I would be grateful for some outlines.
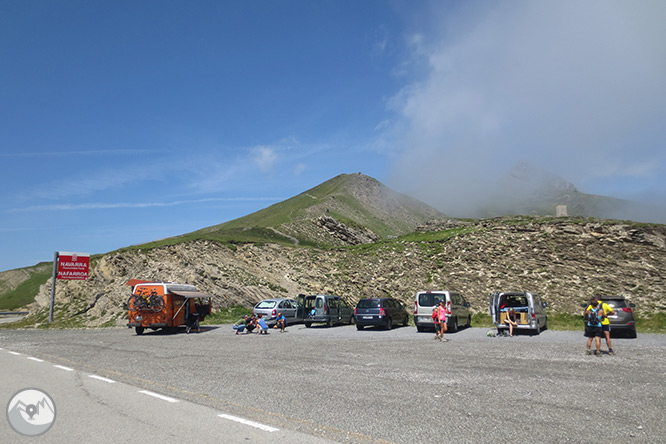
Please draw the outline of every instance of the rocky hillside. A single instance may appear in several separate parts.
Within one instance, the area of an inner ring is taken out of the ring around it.
[[[213,295],[215,306],[250,305],[266,297],[293,297],[301,293],[336,293],[354,301],[366,296],[391,295],[411,305],[415,291],[427,289],[455,289],[463,292],[471,302],[473,310],[487,312],[488,294],[497,290],[526,290],[540,293],[554,311],[577,313],[581,302],[596,293],[623,294],[636,304],[639,312],[666,312],[666,300],[662,294],[666,284],[666,227],[577,218],[516,217],[487,219],[473,222],[450,221],[426,224],[413,234],[377,242],[323,249],[302,245],[262,244],[231,245],[207,240],[195,240],[148,249],[137,249],[107,254],[92,261],[90,278],[86,281],[59,281],[56,296],[56,319],[78,319],[78,325],[124,324],[126,314],[124,306],[129,296],[128,280],[132,278],[195,284],[199,289]],[[32,311],[43,315],[48,309],[50,281],[41,287]],[[332,219],[318,228],[329,232],[342,222]]]

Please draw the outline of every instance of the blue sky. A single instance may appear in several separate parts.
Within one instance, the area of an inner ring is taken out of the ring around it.
[[[0,1],[0,271],[52,260],[54,250],[98,253],[179,234],[238,218],[304,191],[342,173],[362,172],[453,215],[462,215],[488,190],[487,180],[523,159],[572,181],[583,192],[666,203],[666,65],[666,3],[659,1],[350,1],[249,0],[241,1]]]

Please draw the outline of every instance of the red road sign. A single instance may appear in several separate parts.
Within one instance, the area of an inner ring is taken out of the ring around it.
[[[90,255],[87,253],[78,253],[60,252],[58,255],[58,264],[57,279],[66,280],[84,280],[88,278]]]

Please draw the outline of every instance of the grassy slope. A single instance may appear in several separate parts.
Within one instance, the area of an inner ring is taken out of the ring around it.
[[[25,306],[32,302],[39,290],[39,287],[45,283],[52,276],[52,264],[48,263],[41,263],[32,267],[28,267],[24,269],[30,274],[29,278],[21,283],[14,289],[0,294],[0,310],[15,310]]]

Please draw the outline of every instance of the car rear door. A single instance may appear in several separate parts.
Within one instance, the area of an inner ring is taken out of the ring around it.
[[[499,322],[499,301],[501,294],[500,292],[495,292],[490,295],[489,310],[491,317],[492,322],[496,324]]]
[[[328,307],[330,318],[333,322],[338,322],[341,316],[340,311],[340,298],[336,296],[337,297],[331,297],[328,301]]]
[[[346,322],[351,323],[351,321],[353,317],[353,309],[351,305],[349,304],[344,300],[340,298],[339,301],[339,315],[340,319]]]

